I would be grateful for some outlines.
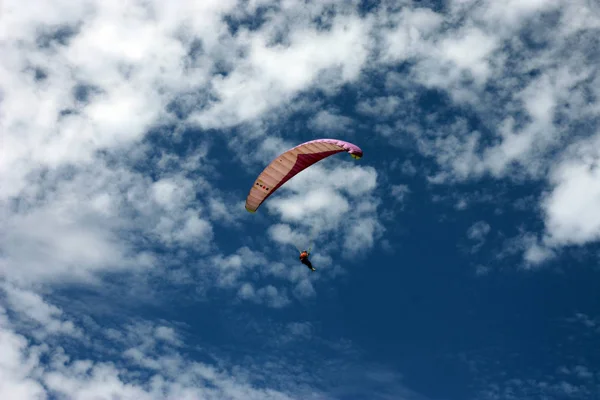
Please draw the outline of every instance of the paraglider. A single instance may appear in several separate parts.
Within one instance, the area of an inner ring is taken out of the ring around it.
[[[307,252],[307,250],[303,250],[300,254],[300,256],[299,258],[302,264],[306,265],[310,270],[314,272],[316,270],[312,265],[312,264],[309,259],[310,252],[310,248]]]
[[[266,199],[284,184],[300,172],[320,161],[332,155],[342,152],[348,152],[355,159],[360,159],[363,154],[362,150],[357,146],[351,143],[335,139],[317,139],[299,145],[279,155],[263,170],[254,183],[247,197],[245,207],[247,211],[254,213]]]
[[[318,139],[303,143],[293,148],[286,151],[275,158],[271,162],[261,173],[255,181],[246,199],[245,207],[248,212],[255,213],[262,203],[289,180],[305,169],[328,157],[341,152],[346,152],[350,154],[353,159],[360,159],[363,155],[362,150],[357,146],[351,143],[345,141],[334,139]],[[312,271],[316,271],[309,259],[309,250],[300,252],[300,261]]]

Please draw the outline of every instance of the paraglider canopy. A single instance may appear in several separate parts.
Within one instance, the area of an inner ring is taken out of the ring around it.
[[[320,161],[334,154],[342,152],[347,152],[355,159],[360,159],[363,155],[362,150],[357,146],[351,143],[335,139],[317,139],[299,145],[279,155],[263,170],[254,183],[247,197],[245,207],[248,212],[255,212],[266,199],[287,181],[303,170]]]

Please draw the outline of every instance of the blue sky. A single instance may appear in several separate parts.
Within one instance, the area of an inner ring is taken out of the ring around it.
[[[585,0],[324,1],[214,0],[169,2],[37,1],[36,7],[10,0],[2,4],[0,79],[0,187],[0,398],[5,399],[458,400],[600,399],[600,302],[598,295],[600,246],[600,142],[599,5]],[[339,138],[359,145],[365,154],[359,162],[339,153],[295,176],[253,215],[244,210],[245,197],[259,172],[281,151],[315,138]],[[313,244],[314,274],[298,262],[296,248]]]

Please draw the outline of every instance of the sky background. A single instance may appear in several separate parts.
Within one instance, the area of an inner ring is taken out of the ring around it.
[[[600,4],[589,0],[309,1],[276,0],[128,1],[99,0],[1,1],[0,8],[0,399],[355,400],[523,400],[600,399],[600,46]],[[256,176],[281,151],[315,138],[336,138],[360,145],[365,156],[357,162],[342,152],[297,175],[251,215],[243,205]],[[312,244],[315,273],[299,263],[296,248]]]

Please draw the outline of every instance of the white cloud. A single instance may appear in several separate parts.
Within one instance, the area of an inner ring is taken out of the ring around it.
[[[238,292],[239,297],[245,300],[249,300],[258,304],[265,304],[273,308],[280,308],[289,304],[290,300],[289,300],[285,291],[280,291],[274,286],[270,285],[257,289],[250,283],[244,283],[240,288]]]
[[[348,235],[344,242],[350,252],[357,251],[357,241],[361,241],[362,250],[371,247],[381,228],[377,215],[377,203],[372,193],[376,186],[377,173],[371,168],[337,166],[330,170],[320,165],[314,165],[293,178],[265,203],[265,207],[270,211],[280,216],[283,221],[289,223],[285,228],[279,224],[271,228],[270,234],[273,239],[283,243],[293,243],[298,246],[297,240],[317,240],[322,235],[331,234],[344,236]],[[291,225],[299,228],[302,233],[292,230]],[[307,246],[306,241],[299,247]]]
[[[380,97],[364,100],[357,104],[356,109],[359,113],[380,119],[390,117],[398,113],[398,109],[401,105],[401,102],[399,98],[395,96],[388,96],[384,97]]]
[[[18,7],[3,15],[4,22],[19,28],[10,31],[13,36],[4,49],[2,82],[4,115],[1,121],[2,130],[6,132],[5,145],[12,149],[9,157],[3,158],[1,168],[2,172],[12,171],[11,184],[3,191],[3,195],[13,195],[25,186],[25,178],[33,167],[44,166],[56,167],[68,162],[79,163],[92,163],[94,151],[135,143],[161,114],[162,109],[168,99],[159,93],[163,84],[173,89],[177,88],[174,70],[180,68],[177,56],[183,55],[183,49],[178,41],[168,37],[169,29],[174,27],[145,24],[149,17],[135,4],[130,11],[137,9],[138,13],[119,10],[118,5],[108,3],[97,9],[41,2],[37,5],[41,15],[56,15],[54,11],[61,10],[58,23],[76,25],[84,18],[87,23],[80,26],[73,37],[64,45],[54,45],[46,49],[37,47],[35,31],[40,28],[35,16],[20,12]],[[88,104],[79,104],[72,94],[72,88],[81,83],[98,88],[99,94]],[[41,82],[34,82],[27,72],[30,67],[40,68],[48,76]],[[63,114],[64,110],[71,110],[71,114]],[[140,43],[139,37],[146,39]]]
[[[441,57],[441,64],[445,61],[453,63],[458,69],[457,73],[464,71],[468,71],[470,75],[478,84],[482,84],[489,78],[491,71],[488,58],[494,50],[498,47],[497,38],[484,32],[480,29],[475,27],[466,27],[455,37],[444,38],[439,45],[439,54]]]
[[[566,246],[581,246],[600,240],[600,215],[597,211],[600,204],[600,187],[597,182],[599,177],[597,165],[600,161],[600,154],[597,150],[597,145],[600,141],[600,135],[592,138],[581,140],[569,148],[552,168],[549,177],[552,186],[550,190],[545,193],[541,200],[541,207],[545,230],[541,235],[528,234],[520,238],[524,252],[524,261],[531,266],[537,266],[555,258],[561,249]]]
[[[177,336],[177,334],[173,328],[165,326],[160,326],[155,329],[155,337],[171,344],[178,345],[182,344],[181,343]]]
[[[8,399],[46,399],[45,389],[42,385],[36,378],[40,354],[43,348],[31,346],[23,336],[17,334],[9,328],[4,309],[0,308],[0,347],[3,353],[0,365],[0,397]]]
[[[126,161],[116,166],[98,156],[97,151],[133,158],[143,147],[138,143],[153,124],[170,121],[164,108],[179,91],[205,82],[212,64],[208,63],[201,68],[186,70],[182,61],[192,38],[201,33],[205,49],[220,45],[217,39],[224,26],[218,19],[209,18],[202,24],[194,23],[193,12],[200,11],[216,17],[236,2],[205,2],[200,6],[166,6],[156,3],[132,3],[127,9],[116,3],[88,4],[82,7],[61,3],[40,2],[35,13],[26,13],[16,5],[3,14],[3,23],[14,28],[7,32],[1,65],[2,113],[0,128],[5,134],[3,145],[11,150],[0,162],[0,177],[3,189],[0,200],[5,211],[2,216],[3,253],[0,267],[2,275],[12,280],[39,281],[74,279],[91,279],[96,273],[153,265],[155,256],[138,252],[132,241],[139,244],[140,232],[172,246],[189,245],[202,249],[211,238],[211,225],[197,215],[200,210],[193,200],[201,180],[191,181],[178,174],[162,178],[154,184],[140,174],[130,171]],[[73,27],[73,34],[66,40],[51,38],[56,27]],[[41,32],[46,32],[47,47],[39,47]],[[137,238],[122,234],[135,229]],[[37,68],[41,78],[36,81],[32,72]],[[192,23],[182,30],[182,23]],[[188,170],[191,165],[181,165]]]
[[[257,267],[264,267],[268,262],[264,255],[247,247],[241,247],[234,253],[227,256],[219,255],[211,257],[208,261],[209,275],[216,285],[223,288],[235,288],[241,285],[241,280],[254,269]]]
[[[483,265],[477,265],[475,269],[475,274],[478,276],[484,276],[490,273],[491,268]]]
[[[353,120],[351,118],[344,116],[325,110],[321,110],[308,122],[308,126],[312,129],[325,132],[328,135],[334,132],[342,132],[346,134],[352,129]]]
[[[390,193],[394,197],[397,202],[402,203],[406,201],[406,199],[411,192],[408,186],[408,185],[403,184],[399,184],[397,185],[393,185],[392,184]]]
[[[287,328],[291,335],[297,337],[309,338],[313,333],[314,329],[311,323],[305,322],[302,323],[298,322],[292,322],[287,325]]]
[[[484,162],[494,174],[501,175],[507,171],[507,167],[513,162],[524,164],[527,173],[536,174],[539,166],[537,162],[527,159],[537,152],[542,152],[554,146],[562,127],[555,125],[553,121],[556,117],[558,107],[569,101],[565,96],[589,75],[576,72],[571,66],[565,66],[557,69],[551,69],[539,78],[529,83],[522,91],[515,94],[514,100],[523,103],[523,111],[527,112],[531,122],[521,129],[515,129],[515,118],[507,117],[500,126],[499,133],[502,139],[501,144],[486,149]],[[572,115],[571,118],[577,119],[577,115]]]
[[[310,243],[311,238],[309,236],[297,231],[292,230],[291,226],[288,224],[283,224],[282,223],[271,225],[268,229],[268,234],[272,240],[282,244],[288,244],[294,246],[301,251],[306,245]]]
[[[302,24],[303,7],[296,6],[285,11],[291,13],[281,16],[284,20],[295,12],[301,13],[290,21],[294,29],[289,30],[285,38],[285,44],[272,44],[269,30],[275,28],[277,20],[257,33],[251,34],[242,28],[237,39],[247,50],[247,58],[238,59],[235,70],[224,78],[215,78],[212,82],[216,96],[221,100],[207,111],[195,114],[193,118],[205,127],[220,127],[233,125],[251,120],[289,100],[293,95],[313,85],[326,88],[357,79],[362,68],[367,59],[369,38],[368,34],[369,22],[354,15],[339,15],[333,18],[331,30],[319,32]],[[327,75],[326,71],[336,71]]]
[[[297,221],[301,220],[308,215],[314,215],[318,214],[327,219],[323,224],[329,225],[335,221],[339,221],[342,215],[348,212],[350,206],[347,200],[343,196],[338,194],[335,190],[329,190],[325,188],[314,190],[310,188],[306,188],[303,194],[293,198],[281,199],[276,199],[271,201],[270,206],[278,208],[282,215],[283,221]]]
[[[189,180],[182,180],[176,181],[171,178],[164,178],[157,181],[152,184],[151,189],[153,197],[157,204],[165,208],[170,211],[171,210],[182,206],[182,205],[190,202],[194,195],[193,186]]]
[[[559,0],[526,0],[522,1],[516,0],[510,0],[501,5],[491,1],[480,4],[475,10],[476,15],[479,14],[480,18],[486,21],[497,21],[495,27],[503,27],[506,29],[514,29],[531,17],[537,15],[553,10],[560,6],[563,2]],[[473,1],[461,1],[455,1],[455,4],[460,4],[464,7],[471,7],[475,5]]]
[[[412,176],[416,175],[418,171],[415,165],[409,160],[404,160],[401,165],[395,160],[392,162],[391,169],[393,170],[399,168],[403,175]]]
[[[524,255],[524,259],[527,264],[532,266],[536,266],[540,264],[553,258],[557,254],[551,249],[536,242],[533,241],[527,245]]]
[[[12,202],[20,205],[4,210],[1,233],[5,240],[0,245],[3,251],[0,270],[5,278],[22,282],[34,282],[80,280],[93,281],[98,273],[146,268],[155,264],[157,256],[136,247],[143,243],[138,233],[143,232],[145,240],[155,240],[167,246],[181,246],[192,245],[200,251],[206,248],[212,239],[212,228],[210,223],[198,217],[201,209],[191,194],[203,183],[188,180],[181,177],[172,177],[173,181],[167,184],[162,181],[156,186],[140,174],[129,171],[123,167],[109,168],[100,160],[94,167],[46,173],[46,180],[34,181],[23,194]]]
[[[484,221],[478,221],[471,226],[468,230],[467,235],[469,239],[477,241],[484,241],[489,232],[491,228],[489,224]]]
[[[212,364],[194,361],[188,357],[190,347],[185,345],[179,338],[180,333],[168,323],[159,325],[143,321],[113,331],[120,332],[113,340],[103,341],[90,352],[90,358],[80,358],[73,351],[71,346],[65,348],[58,345],[37,345],[28,337],[29,332],[19,333],[10,322],[4,309],[0,308],[0,348],[4,349],[0,367],[0,394],[2,398],[41,399],[58,396],[72,399],[101,398],[143,399],[154,400],[169,398],[250,400],[257,399],[288,400],[313,396],[323,396],[317,391],[298,386],[301,377],[274,370],[267,362],[261,366],[255,361],[248,365],[241,364],[229,368],[223,366],[223,359]],[[256,292],[260,299],[277,308],[283,299],[273,287],[266,287]],[[303,338],[312,333],[310,325],[299,323],[291,323],[285,333],[285,337]],[[85,338],[97,339],[100,331],[85,331]],[[77,345],[90,349],[90,340],[81,340]],[[279,389],[269,388],[271,382],[282,381],[286,384],[272,384]],[[264,371],[269,371],[265,380]]]
[[[443,170],[438,176],[443,183],[450,177],[469,179],[488,172],[498,177],[510,177],[516,166],[520,176],[525,174],[538,177],[545,173],[547,164],[545,157],[559,146],[559,142],[569,136],[568,131],[582,120],[598,114],[598,105],[585,94],[596,90],[593,81],[597,54],[588,44],[587,35],[599,28],[600,14],[595,10],[582,19],[579,9],[587,7],[585,2],[537,1],[523,1],[510,8],[491,1],[475,2],[456,1],[450,4],[450,13],[441,15],[426,10],[430,35],[419,41],[419,46],[409,47],[403,37],[395,41],[403,51],[386,51],[382,57],[415,62],[408,75],[404,77],[401,94],[421,84],[447,93],[457,106],[464,107],[485,126],[485,131],[476,131],[466,125],[448,129],[448,120],[439,120],[435,110],[429,111],[425,122],[417,120],[417,129],[413,130],[410,121],[418,111],[406,100],[400,104],[397,115],[401,123],[394,136],[411,132],[416,135],[422,152],[435,158]],[[539,14],[559,10],[562,15],[555,30],[543,22],[552,14]],[[404,23],[400,26],[408,32],[415,23],[408,17],[417,15],[417,11],[402,11]],[[544,42],[539,46],[531,46],[526,42],[527,34],[533,41]],[[448,26],[446,30],[436,29],[441,25]],[[431,141],[425,140],[424,135],[431,136]],[[582,24],[574,26],[573,20]]]
[[[52,203],[23,214],[18,214],[5,217],[2,230],[3,242],[3,255],[0,261],[0,274],[6,278],[19,281],[37,281],[90,278],[89,274],[95,271],[117,269],[137,264],[135,259],[128,259],[128,246],[112,234],[111,221],[102,220],[93,214],[88,215],[75,205],[64,207],[68,204]]]
[[[328,253],[331,240],[345,244],[345,255],[364,254],[365,250],[373,246],[375,240],[381,235],[383,228],[378,219],[377,212],[378,201],[374,198],[372,193],[376,186],[377,175],[371,167],[350,167],[345,163],[335,166],[331,169],[322,164],[315,165],[303,171],[288,182],[274,195],[265,202],[263,212],[271,212],[280,217],[283,223],[276,223],[268,228],[269,237],[276,242],[288,246],[288,253],[293,246],[299,251],[313,245],[313,259],[319,269],[326,268],[328,276],[334,277],[339,267],[327,268],[332,264]],[[305,270],[271,262],[265,271],[276,276],[296,282],[304,276]],[[314,296],[312,285],[305,283],[298,283],[294,292],[298,298]]]
[[[35,323],[35,329],[30,332],[39,339],[44,339],[46,335],[64,335],[76,337],[82,337],[82,333],[71,320],[64,318],[62,310],[44,301],[40,295],[31,291],[18,288],[6,283],[2,288],[6,294],[6,298],[12,309],[16,311],[20,317],[25,317],[26,319]]]
[[[600,239],[600,175],[598,167],[600,163],[600,152],[597,148],[600,144],[600,135],[592,139],[577,144],[563,161],[556,165],[552,172],[551,181],[553,186],[552,190],[543,200],[542,204],[546,218],[546,224],[550,243],[559,245],[564,244],[582,244]]]
[[[406,73],[390,72],[387,77],[386,93],[379,93],[361,102],[358,111],[395,120],[393,124],[379,125],[375,130],[394,143],[405,147],[407,136],[415,142],[420,152],[436,161],[440,169],[428,177],[431,183],[446,184],[458,181],[472,181],[485,176],[523,182],[530,179],[549,180],[552,191],[541,199],[547,231],[533,246],[523,246],[525,262],[536,265],[553,258],[558,247],[598,242],[599,236],[593,208],[596,195],[595,170],[592,166],[597,140],[588,138],[597,134],[600,111],[596,69],[600,55],[593,42],[600,29],[600,11],[585,1],[512,1],[508,3],[460,0],[450,2],[445,14],[407,7],[393,17],[382,13],[378,31],[389,43],[381,48],[381,62],[392,64],[405,61]],[[433,107],[420,110],[415,104],[413,93],[424,87],[442,92],[441,97],[432,91]],[[565,155],[572,144],[581,148],[589,147],[591,153],[581,159]],[[387,108],[384,99],[394,106]]]
[[[401,12],[395,15],[384,16],[385,19],[390,19],[393,25],[392,29],[383,30],[383,53],[382,58],[384,62],[395,63],[411,59],[420,55],[422,52],[427,50],[427,43],[437,32],[443,22],[443,16],[430,10],[425,8],[413,9],[406,7],[401,10]]]
[[[293,290],[293,294],[300,299],[305,299],[315,297],[317,293],[310,279],[304,278],[297,283]],[[322,267],[319,265],[320,269]]]
[[[346,236],[344,242],[344,247],[349,251],[349,255],[364,254],[365,249],[372,248],[379,234],[382,227],[378,221],[374,218],[361,217],[353,220],[349,232]]]

